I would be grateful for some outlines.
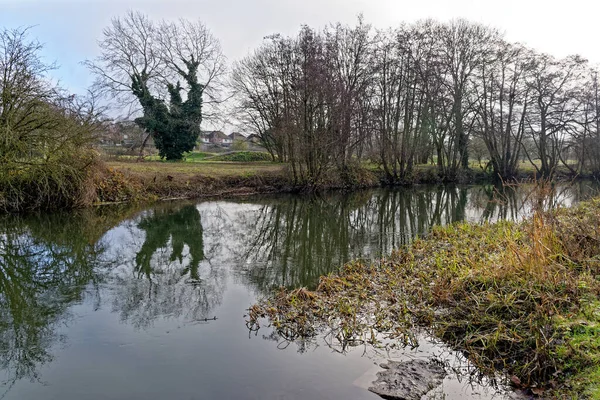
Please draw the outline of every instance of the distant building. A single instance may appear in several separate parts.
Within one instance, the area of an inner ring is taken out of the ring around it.
[[[247,140],[246,136],[238,132],[234,132],[229,135],[230,139],[231,137],[232,142],[239,141],[245,141]]]
[[[229,146],[233,143],[233,139],[228,135],[221,131],[202,131],[200,136],[199,141],[204,144],[209,144]]]
[[[251,143],[256,144],[261,144],[261,140],[259,136],[255,134],[250,134],[250,135],[246,137],[246,140]]]
[[[209,144],[210,142],[210,140],[208,136],[211,132],[209,131],[202,131],[198,138],[198,142],[204,144]]]

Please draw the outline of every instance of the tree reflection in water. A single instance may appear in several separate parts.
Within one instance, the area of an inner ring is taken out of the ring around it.
[[[182,318],[189,322],[199,322],[215,316],[210,313],[222,300],[222,294],[225,288],[225,270],[221,268],[214,268],[205,257],[203,231],[200,213],[194,205],[187,205],[181,208],[164,207],[156,209],[148,215],[143,216],[134,226],[144,234],[144,241],[136,255],[133,263],[125,263],[112,274],[112,282],[113,294],[112,298],[113,310],[119,314],[122,321],[126,321],[137,328],[147,328],[158,318]]]
[[[139,329],[149,329],[157,320],[178,319],[185,323],[196,323],[215,316],[223,298],[226,284],[242,285],[244,291],[262,295],[270,293],[273,287],[315,287],[320,276],[335,270],[348,260],[359,257],[377,257],[410,242],[414,236],[426,234],[432,225],[446,224],[465,219],[476,222],[501,218],[518,219],[526,210],[529,201],[527,188],[480,187],[419,187],[411,189],[366,191],[317,197],[278,196],[241,202],[209,202],[197,204],[165,204],[143,213],[127,208],[104,208],[66,214],[41,215],[29,217],[0,217],[0,364],[7,387],[21,378],[39,379],[39,369],[53,360],[52,348],[63,341],[59,327],[69,327],[71,305],[91,300],[94,309],[109,305],[122,321]],[[566,204],[586,198],[595,193],[593,185],[582,183],[567,191],[555,190],[547,200],[548,204]],[[300,351],[307,351],[314,343],[298,343]],[[281,340],[272,334],[264,337],[269,340]]]
[[[3,372],[2,383],[8,392],[15,382],[21,379],[39,380],[39,369],[53,360],[53,347],[64,342],[67,338],[59,333],[71,320],[70,307],[85,300],[93,302],[94,309],[99,309],[107,298],[111,298],[113,310],[136,327],[148,327],[158,317],[183,317],[192,322],[211,316],[210,312],[221,300],[224,287],[224,271],[213,268],[204,255],[203,230],[199,213],[193,205],[180,208],[160,209],[134,220],[144,234],[144,241],[130,263],[126,261],[129,253],[116,248],[104,234],[132,215],[133,209],[110,208],[24,217],[0,216],[0,368]]]
[[[314,287],[318,282],[319,277],[335,270],[352,258],[373,257],[389,253],[392,249],[407,243],[416,235],[426,233],[432,225],[450,223],[465,219],[467,200],[467,189],[438,187],[413,190],[388,190],[366,191],[349,194],[336,194],[323,197],[302,198],[296,197],[282,197],[261,206],[257,212],[238,216],[243,226],[239,240],[241,244],[239,253],[240,265],[248,285],[256,288],[265,295],[274,287]]]
[[[63,337],[57,333],[59,326],[69,320],[68,306],[81,301],[86,290],[95,297],[95,287],[102,281],[109,263],[103,259],[104,246],[96,229],[101,225],[102,217],[96,218],[85,212],[72,215],[56,214],[29,218],[2,216],[0,220],[0,366],[4,372],[4,383],[9,389],[13,383],[22,378],[37,380],[39,367],[53,360],[51,350],[52,346],[62,341]]]

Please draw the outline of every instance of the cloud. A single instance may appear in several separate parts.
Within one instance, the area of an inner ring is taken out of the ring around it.
[[[239,59],[258,46],[266,35],[274,33],[295,34],[303,23],[318,28],[333,22],[353,23],[360,12],[375,28],[385,28],[428,17],[443,20],[462,17],[494,26],[505,31],[509,40],[522,42],[539,50],[561,56],[578,53],[595,62],[600,61],[600,47],[596,45],[596,23],[597,7],[593,0],[570,0],[568,5],[561,1],[523,0],[486,1],[480,0],[229,0],[176,0],[172,1],[106,0],[53,0],[0,0],[0,25],[6,27],[35,26],[31,32],[45,44],[44,54],[48,61],[56,61],[61,66],[56,73],[64,85],[72,91],[81,93],[91,84],[92,78],[80,62],[98,55],[97,41],[112,17],[122,15],[129,9],[139,10],[156,19],[174,19],[178,18],[201,19],[221,41],[224,52],[230,61]]]

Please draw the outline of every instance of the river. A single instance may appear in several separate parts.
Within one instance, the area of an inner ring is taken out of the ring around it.
[[[375,258],[409,242],[417,235],[426,235],[431,226],[465,220],[477,223],[502,219],[517,220],[527,215],[533,195],[529,186],[500,191],[491,186],[419,186],[408,189],[384,189],[311,196],[282,195],[230,200],[163,203],[144,210],[131,206],[114,206],[70,212],[21,216],[0,216],[0,399],[37,399],[378,399],[366,389],[378,370],[377,363],[392,359],[442,357],[463,373],[449,375],[437,393],[444,398],[488,399],[503,389],[468,380],[469,364],[437,342],[424,340],[417,349],[401,349],[392,354],[362,346],[343,352],[325,337],[287,344],[266,327],[254,333],[247,329],[244,316],[249,306],[278,286],[315,288],[320,276],[335,270],[353,258]],[[548,203],[568,206],[596,194],[596,185],[580,182],[572,186],[559,187]]]

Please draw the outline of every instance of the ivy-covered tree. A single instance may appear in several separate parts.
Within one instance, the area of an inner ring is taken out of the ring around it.
[[[163,100],[153,97],[138,79],[133,79],[132,90],[142,106],[144,115],[134,120],[137,124],[151,134],[161,157],[170,160],[180,160],[185,152],[192,151],[200,133],[200,125],[202,121],[202,95],[204,86],[192,80],[197,78],[186,76],[190,89],[187,94],[187,100],[183,101],[181,94],[182,88],[179,82],[175,85],[170,84],[166,85],[170,96],[169,108]]]
[[[115,18],[109,27],[104,30],[104,37],[100,44],[103,50],[99,58],[87,64],[97,76],[96,85],[122,104],[129,105],[130,112],[142,114],[134,121],[152,137],[161,157],[170,160],[181,160],[184,153],[192,150],[197,140],[203,118],[205,95],[211,104],[217,103],[219,78],[225,73],[225,64],[219,43],[201,22],[192,22],[182,19],[176,22],[165,22],[155,23],[142,14],[130,12],[122,18]]]

